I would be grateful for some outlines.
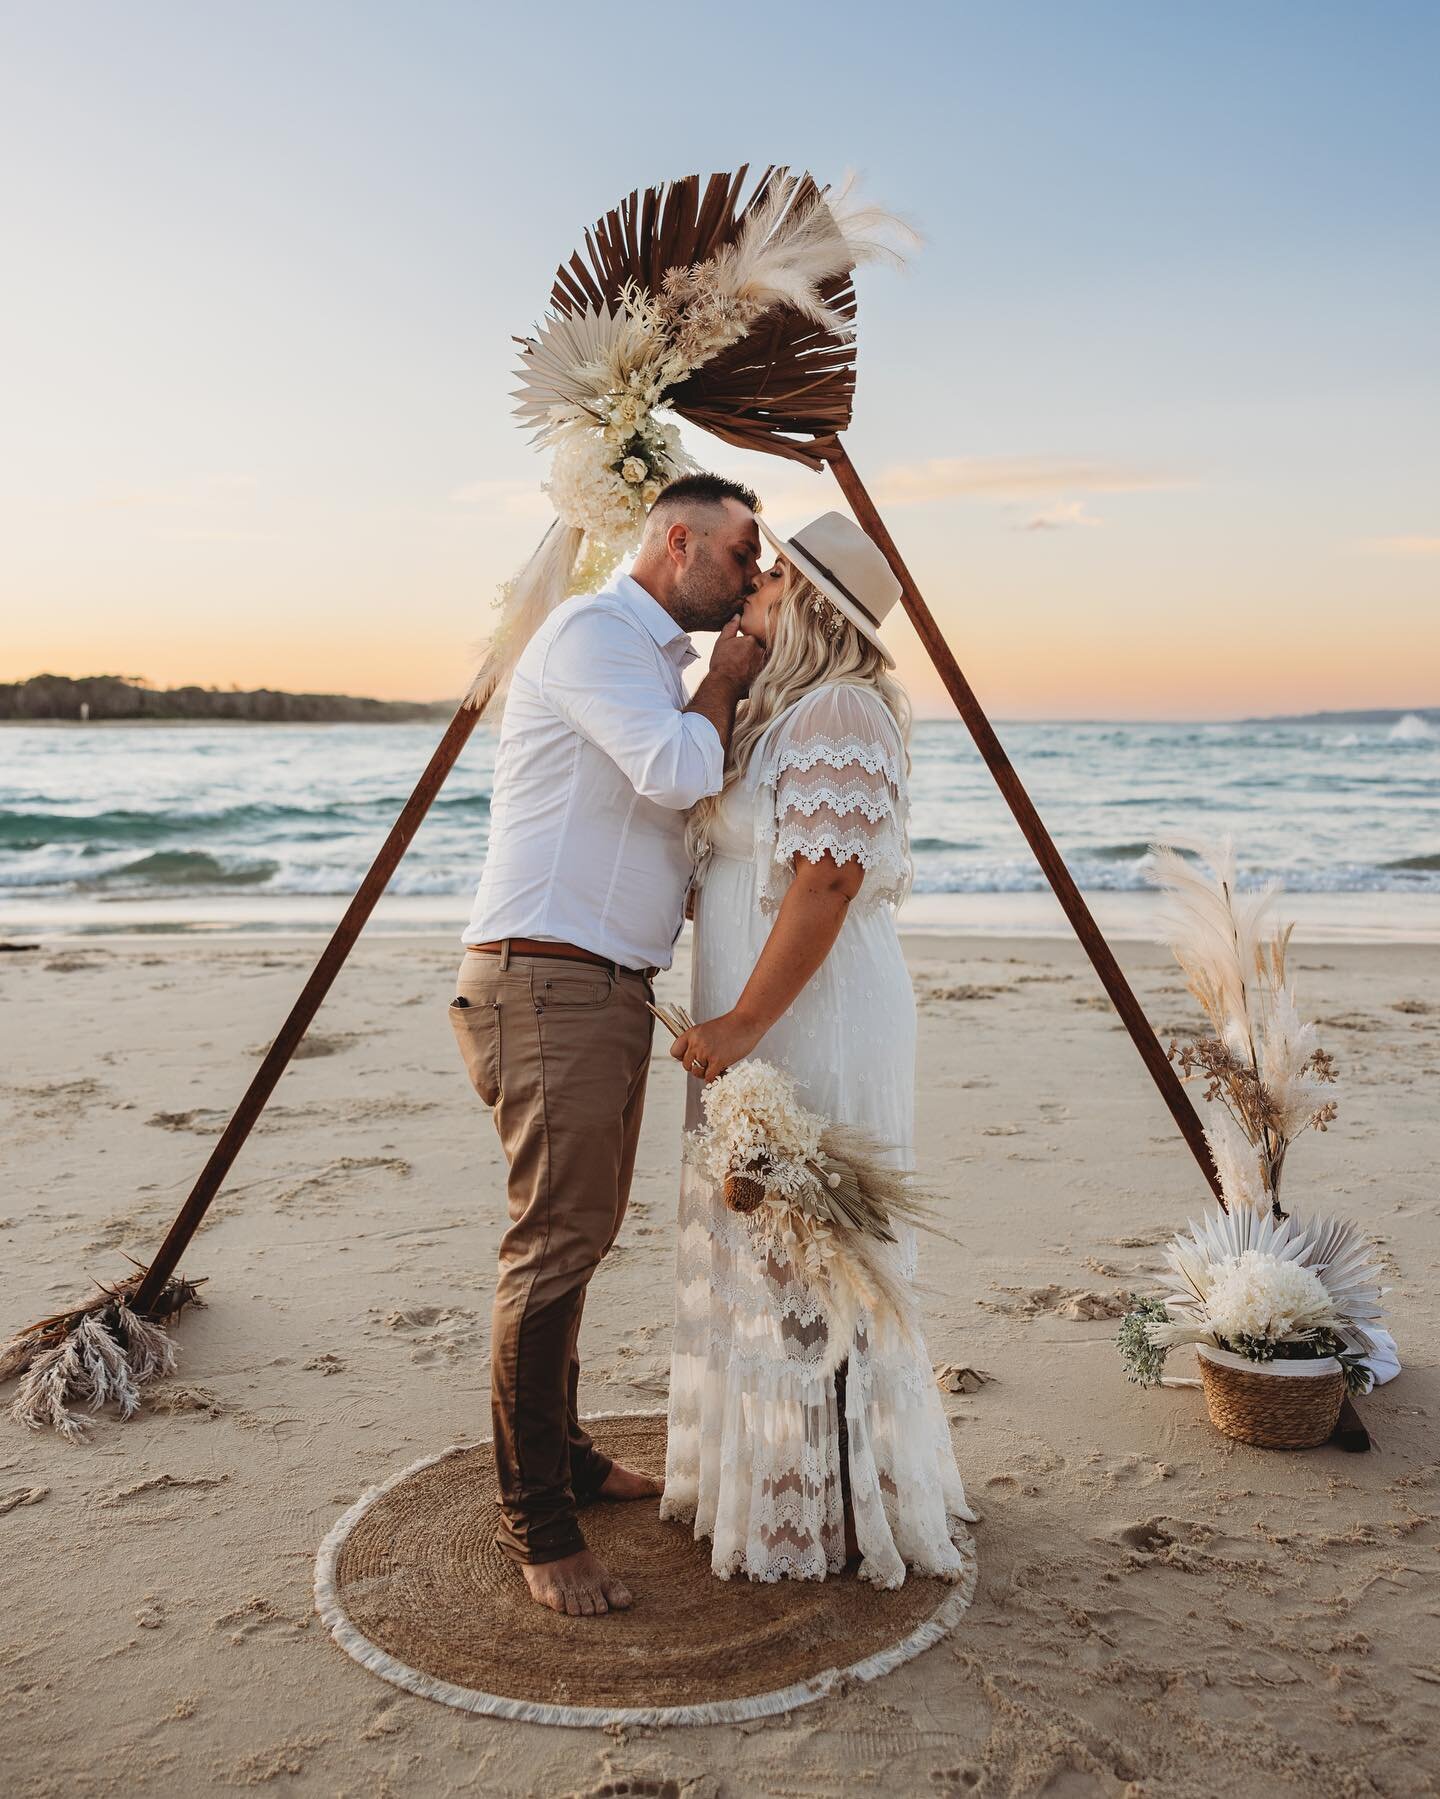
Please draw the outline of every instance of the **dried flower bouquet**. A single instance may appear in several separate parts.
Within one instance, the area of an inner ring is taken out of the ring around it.
[[[790,1263],[814,1294],[828,1318],[829,1369],[843,1359],[862,1315],[913,1340],[918,1337],[913,1290],[899,1268],[897,1226],[934,1228],[935,1198],[920,1191],[912,1174],[894,1168],[888,1148],[862,1131],[826,1120],[800,1103],[793,1077],[761,1058],[746,1058],[703,1089],[704,1122],[688,1135],[684,1159],[722,1194],[730,1209],[744,1216],[758,1255],[770,1253]],[[651,1008],[675,1036],[693,1026],[683,1007]]]

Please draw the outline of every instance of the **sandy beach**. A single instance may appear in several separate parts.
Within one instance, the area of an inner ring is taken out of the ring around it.
[[[1110,1342],[1126,1290],[1147,1285],[1163,1239],[1205,1203],[1205,1188],[1076,945],[1038,938],[907,938],[920,1009],[919,1140],[924,1171],[950,1196],[954,1241],[927,1245],[922,1272],[931,1358],[992,1377],[945,1399],[978,1526],[979,1591],[955,1636],[883,1680],[776,1720],[697,1730],[554,1730],[471,1717],[389,1688],[337,1651],[310,1610],[314,1552],[329,1526],[363,1489],[426,1453],[487,1432],[487,1320],[504,1185],[493,1127],[464,1081],[444,1011],[458,950],[440,933],[361,943],[186,1260],[210,1301],[179,1325],[180,1369],[130,1425],[104,1416],[83,1448],[0,1424],[0,1537],[8,1590],[0,1633],[0,1787],[16,1795],[196,1792],[251,1786],[321,1794],[759,1794],[1352,1795],[1435,1793],[1440,1696],[1436,1327],[1427,1310],[1439,1259],[1440,945],[1310,943],[1298,951],[1301,996],[1341,1065],[1339,1122],[1294,1151],[1289,1202],[1362,1218],[1380,1245],[1405,1373],[1362,1404],[1374,1452],[1261,1453],[1217,1436],[1195,1391],[1129,1388]],[[151,1253],[319,948],[316,939],[174,939],[73,939],[0,956],[6,1047],[0,1224],[5,1332]],[[582,1342],[586,1411],[665,1405],[681,1076],[659,1035],[634,1198],[622,1239],[593,1285]],[[1193,1006],[1160,948],[1116,946],[1161,1036],[1193,1026]],[[662,998],[687,995],[684,960],[661,983]]]

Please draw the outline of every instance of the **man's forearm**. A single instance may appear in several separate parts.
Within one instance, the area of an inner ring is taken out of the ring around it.
[[[744,685],[730,676],[713,673],[707,673],[684,711],[699,714],[711,722],[720,738],[722,748],[728,752],[737,706],[745,691]]]

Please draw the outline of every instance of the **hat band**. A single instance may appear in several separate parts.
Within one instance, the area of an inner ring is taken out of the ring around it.
[[[798,548],[806,559],[829,581],[835,586],[848,602],[856,607],[875,629],[879,629],[881,620],[850,590],[850,588],[801,541],[792,539],[793,547]]]

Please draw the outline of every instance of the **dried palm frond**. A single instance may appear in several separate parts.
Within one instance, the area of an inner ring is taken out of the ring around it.
[[[513,396],[519,400],[515,415],[540,438],[548,433],[557,415],[592,411],[614,386],[623,384],[626,369],[644,354],[647,334],[642,323],[618,305],[551,314],[542,321],[527,346],[522,388]]]
[[[1278,1221],[1267,1211],[1238,1206],[1233,1212],[1206,1214],[1199,1223],[1189,1221],[1188,1236],[1179,1235],[1165,1248],[1169,1271],[1159,1276],[1167,1308],[1173,1317],[1200,1321],[1215,1272],[1250,1250],[1312,1270],[1324,1285],[1337,1317],[1336,1333],[1350,1350],[1371,1355],[1377,1346],[1369,1330],[1380,1322],[1382,1289],[1371,1245],[1352,1221],[1321,1217],[1306,1222],[1291,1214]]]
[[[130,1305],[144,1275],[142,1270],[113,1285],[98,1284],[96,1292],[77,1305],[36,1322],[0,1345],[0,1381],[22,1377],[10,1416],[31,1429],[53,1428],[71,1442],[84,1439],[89,1421],[68,1408],[82,1402],[93,1414],[112,1400],[126,1419],[139,1409],[143,1388],[174,1370],[176,1347],[157,1320],[178,1314],[187,1305],[201,1303],[197,1283],[175,1276],[167,1283],[151,1313],[141,1316]]]
[[[830,439],[849,425],[854,401],[856,300],[850,274],[860,262],[900,259],[893,239],[916,241],[914,233],[882,209],[860,203],[850,180],[836,193],[782,167],[768,167],[745,198],[748,164],[732,174],[693,176],[632,193],[585,233],[585,247],[557,270],[551,306],[558,315],[600,315],[637,290],[663,304],[668,276],[675,304],[688,297],[683,272],[706,268],[702,286],[751,313],[743,335],[665,391],[664,402],[690,421],[734,444],[821,466],[824,452],[808,439]]]
[[[746,197],[747,168],[712,176],[701,191],[698,176],[632,193],[585,234],[585,254],[576,253],[557,271],[549,312],[521,347],[516,415],[536,440],[556,449],[549,489],[562,521],[498,598],[500,621],[466,701],[478,710],[503,692],[519,655],[548,614],[571,594],[593,591],[638,540],[646,511],[667,482],[692,467],[675,426],[654,416],[662,405],[730,442],[822,466],[823,447],[849,424],[854,394],[854,268],[864,261],[901,261],[897,242],[915,236],[899,220],[858,198],[850,178],[834,193],[783,168],[768,168]]]

